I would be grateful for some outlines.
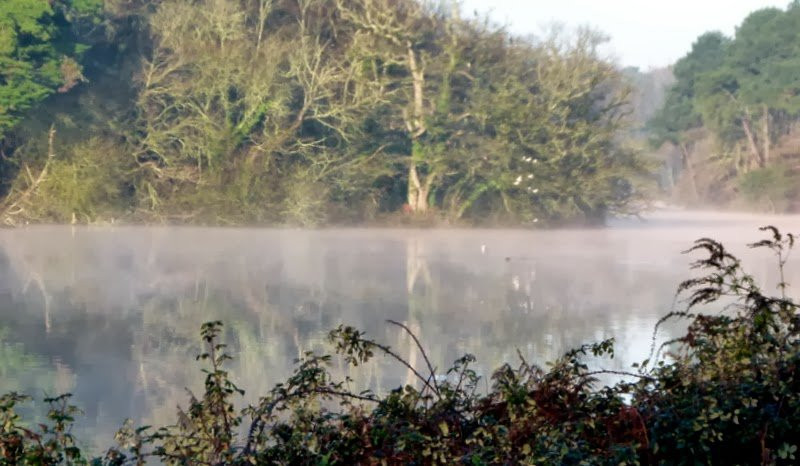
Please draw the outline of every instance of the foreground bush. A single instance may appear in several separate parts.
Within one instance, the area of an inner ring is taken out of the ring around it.
[[[413,367],[386,346],[366,338],[358,329],[341,326],[329,334],[333,350],[354,367],[378,354],[391,357],[416,375],[418,388],[406,385],[382,397],[370,392],[353,393],[331,378],[327,368],[332,356],[307,353],[288,380],[276,386],[255,405],[237,412],[233,400],[242,393],[225,370],[225,346],[218,339],[222,323],[208,323],[201,328],[206,351],[197,358],[206,363],[205,390],[201,398],[192,397],[174,425],[157,428],[124,426],[117,435],[119,445],[100,458],[86,459],[69,432],[78,410],[69,404],[69,395],[46,400],[51,406],[47,423],[31,428],[15,414],[14,407],[28,399],[13,392],[0,398],[0,460],[5,464],[143,464],[147,461],[171,464],[630,464],[793,464],[800,441],[800,383],[796,374],[800,357],[800,313],[796,304],[786,296],[787,283],[779,284],[779,297],[766,296],[723,245],[711,239],[699,239],[689,251],[705,253],[693,266],[702,273],[680,285],[679,290],[687,299],[687,308],[661,319],[688,319],[686,335],[666,344],[614,386],[597,387],[598,372],[589,370],[582,357],[614,354],[611,340],[574,349],[545,369],[527,363],[521,356],[518,366],[504,365],[495,371],[488,394],[477,391],[479,377],[469,368],[475,358],[469,354],[456,361],[445,377],[437,377],[426,356],[423,368]],[[767,226],[770,237],[750,246],[774,251],[781,274],[796,237]],[[704,314],[699,309],[721,300],[733,302],[722,313]],[[391,322],[410,333],[402,324]]]

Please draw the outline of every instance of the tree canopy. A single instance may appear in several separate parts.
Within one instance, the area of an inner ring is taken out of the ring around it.
[[[754,170],[766,170],[770,165],[787,163],[779,146],[795,129],[800,118],[800,2],[794,1],[786,9],[768,8],[752,12],[741,24],[731,38],[716,32],[707,33],[699,37],[688,54],[674,65],[675,84],[669,91],[664,105],[650,122],[654,143],[659,144],[666,141],[681,146],[686,156],[691,154],[693,145],[702,139],[713,138],[715,150],[705,149],[694,155],[694,164],[713,164],[718,183],[739,179]]]
[[[20,121],[26,112],[54,92],[66,92],[85,79],[79,62],[88,45],[82,43],[78,29],[84,22],[97,23],[102,6],[101,0],[6,0],[0,6],[0,139]]]
[[[638,155],[620,141],[630,94],[624,74],[597,51],[604,38],[591,30],[522,40],[480,18],[464,18],[456,3],[382,0],[162,0],[155,2],[80,0],[56,2],[15,0],[5,4],[14,31],[0,55],[19,64],[17,76],[0,80],[13,103],[2,105],[3,131],[16,136],[4,146],[8,156],[0,172],[7,189],[3,221],[96,221],[114,218],[131,221],[239,224],[355,222],[402,210],[414,218],[438,217],[456,221],[535,223],[602,220],[607,213],[633,210],[647,172]],[[49,151],[44,129],[52,125],[56,133]],[[46,167],[46,177],[29,175]]]

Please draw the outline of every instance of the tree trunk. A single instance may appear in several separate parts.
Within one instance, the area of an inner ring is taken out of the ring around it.
[[[679,148],[681,152],[681,155],[684,168],[688,175],[690,180],[690,185],[692,190],[693,196],[696,201],[700,198],[696,180],[696,177],[694,169],[690,159],[690,155],[684,143],[679,143]]]
[[[753,133],[751,127],[749,117],[744,117],[746,118],[742,118],[742,127],[745,133],[752,158],[757,162],[759,168],[764,168],[765,164],[763,156],[759,150]]]
[[[762,124],[763,152],[763,161],[765,166],[769,162],[770,154],[770,144],[771,146],[769,127],[769,113],[768,108],[765,103],[763,106]]]
[[[428,209],[428,200],[427,202],[430,187],[431,174],[424,186],[420,181],[416,165],[413,161],[409,169],[408,192],[408,204],[411,211],[415,213],[425,213]]]
[[[412,213],[424,213],[428,211],[428,196],[433,178],[433,174],[427,174],[425,182],[421,181],[417,165],[415,150],[419,140],[426,130],[424,118],[424,71],[420,68],[415,52],[410,41],[407,45],[407,64],[412,77],[413,93],[412,114],[407,118],[406,125],[412,141],[412,151],[408,177],[408,207]]]

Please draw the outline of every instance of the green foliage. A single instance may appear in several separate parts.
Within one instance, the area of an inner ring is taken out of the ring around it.
[[[706,33],[698,38],[693,45],[691,51],[674,65],[673,70],[676,81],[669,90],[663,106],[659,112],[654,116],[649,125],[655,144],[659,145],[665,141],[676,143],[680,140],[684,133],[703,124],[702,117],[698,109],[699,101],[703,96],[699,88],[700,81],[706,73],[718,69],[724,62],[726,52],[731,41],[719,33]]]
[[[684,174],[693,178],[720,181],[731,191],[737,183],[753,184],[740,178],[751,170],[764,168],[773,163],[783,165],[790,154],[781,149],[796,129],[800,114],[800,3],[792,2],[786,9],[766,8],[751,13],[739,26],[733,39],[718,33],[706,33],[696,41],[690,53],[677,62],[674,67],[676,82],[669,92],[665,104],[649,123],[654,146],[669,142],[677,146],[683,154]],[[699,175],[690,165],[707,167]],[[698,144],[703,139],[709,140],[714,144]],[[705,148],[696,150],[695,143]]]
[[[276,385],[255,404],[237,412],[235,402],[241,392],[224,368],[229,357],[220,341],[221,322],[203,324],[201,333],[204,349],[197,359],[204,362],[205,386],[202,397],[190,395],[188,409],[179,409],[176,424],[157,428],[126,423],[117,436],[119,444],[91,463],[112,465],[143,464],[150,459],[165,464],[764,464],[793,464],[797,458],[797,427],[800,422],[800,307],[786,296],[787,283],[779,282],[777,298],[764,294],[738,260],[717,241],[703,237],[687,252],[703,254],[692,266],[698,273],[678,287],[688,306],[661,319],[686,319],[689,327],[683,336],[665,344],[630,372],[611,372],[624,380],[599,388],[597,376],[610,372],[589,370],[585,357],[614,357],[614,342],[610,340],[573,349],[544,369],[522,360],[515,366],[505,364],[494,372],[488,392],[480,391],[481,379],[471,368],[476,357],[465,354],[446,371],[436,372],[417,337],[401,323],[388,322],[411,336],[422,356],[422,367],[415,367],[392,350],[352,327],[340,326],[328,335],[333,351],[347,365],[358,366],[379,355],[389,358],[413,375],[417,383],[398,388],[385,395],[351,391],[352,380],[334,381],[328,369],[336,355],[305,353],[287,381]],[[47,421],[33,430],[15,413],[18,405],[29,400],[13,392],[0,398],[0,458],[7,464],[87,463],[69,432],[77,410],[68,404],[69,395],[44,400],[51,405]],[[781,277],[796,237],[765,226],[767,238],[750,246],[773,252]],[[702,313],[702,307],[723,302],[729,305],[724,312]]]
[[[470,104],[463,110],[473,117],[460,123],[460,138],[448,145],[448,153],[456,153],[460,156],[450,163],[450,173],[440,192],[448,207],[459,217],[500,217],[530,224],[579,219],[587,223],[602,222],[607,213],[624,212],[642,193],[641,186],[648,170],[636,152],[620,143],[618,137],[625,128],[623,118],[630,93],[619,71],[599,58],[597,50],[605,38],[589,30],[581,31],[573,38],[566,38],[556,33],[540,44],[518,43],[512,46],[488,42],[474,48],[474,80],[469,86]]]
[[[85,222],[93,222],[98,219],[111,218],[124,207],[126,200],[123,195],[123,186],[118,182],[122,177],[121,172],[125,165],[120,153],[120,149],[113,141],[89,140],[84,143],[71,147],[72,154],[62,159],[57,159],[51,164],[48,176],[42,184],[33,199],[33,206],[29,211],[30,218],[50,219],[60,222],[80,221]]]
[[[766,204],[772,211],[779,212],[787,210],[792,199],[796,198],[800,176],[787,166],[777,164],[761,169],[757,169],[744,174],[739,181],[739,186],[745,199],[753,204],[762,206]]]
[[[85,465],[90,463],[82,455],[81,449],[77,447],[74,437],[70,432],[76,416],[81,412],[69,402],[71,395],[67,394],[56,397],[50,397],[43,399],[50,407],[47,414],[47,422],[40,423],[34,430],[25,426],[16,411],[18,405],[31,399],[13,392],[0,396],[0,458],[3,464],[30,464],[47,465],[64,464]]]
[[[97,15],[102,8],[102,0],[61,0],[57,1],[37,0],[7,0],[0,4],[0,140],[20,122],[26,112],[54,92],[66,92],[85,79],[79,62],[87,46],[78,42],[72,28],[89,17],[97,21]]]
[[[396,210],[420,214],[420,219],[476,222],[600,222],[609,212],[628,211],[641,196],[646,170],[636,153],[619,143],[628,94],[620,71],[596,52],[602,37],[587,31],[575,35],[555,34],[541,41],[522,40],[484,22],[467,19],[445,5],[418,1],[222,0],[164,0],[156,2],[81,0],[61,1],[15,0],[0,7],[27,12],[7,16],[37,33],[37,56],[24,54],[16,34],[9,54],[27,73],[16,87],[0,86],[18,97],[9,115],[0,163],[0,193],[10,197],[1,204],[15,205],[50,154],[42,145],[52,124],[57,132],[56,159],[47,166],[48,175],[7,223],[58,221],[94,222],[111,220],[208,224],[319,224],[369,221]],[[105,157],[95,147],[108,143],[119,145]],[[66,96],[55,95],[82,80],[88,82]],[[39,86],[21,101],[22,84]],[[536,183],[514,183],[517,177],[534,174]]]

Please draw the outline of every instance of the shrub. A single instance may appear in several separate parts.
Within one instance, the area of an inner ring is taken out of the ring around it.
[[[798,174],[785,164],[777,164],[764,168],[760,168],[749,172],[741,176],[739,180],[739,186],[746,201],[756,206],[769,208],[772,212],[784,212],[788,210],[792,201],[798,194],[796,187],[798,181]]]

